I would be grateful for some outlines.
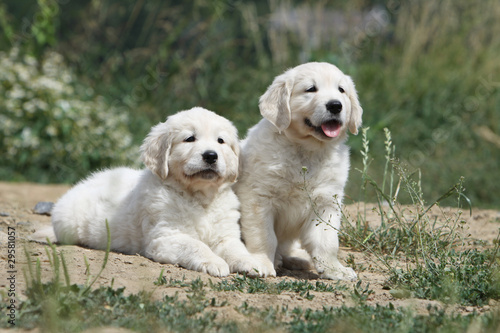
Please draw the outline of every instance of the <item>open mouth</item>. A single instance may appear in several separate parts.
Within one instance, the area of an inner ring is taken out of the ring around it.
[[[218,172],[215,171],[211,169],[206,169],[186,176],[190,178],[201,178],[206,180],[210,180],[216,178],[220,177],[219,176]]]
[[[318,133],[327,137],[332,138],[339,136],[341,129],[342,123],[336,120],[330,120],[325,122],[320,125],[322,126],[317,126],[313,125],[311,121],[307,118],[306,117],[304,121],[307,126],[308,126],[313,129]]]

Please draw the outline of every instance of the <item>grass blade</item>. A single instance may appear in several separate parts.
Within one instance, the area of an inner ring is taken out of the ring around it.
[[[103,263],[100,270],[89,285],[87,287],[80,295],[84,295],[88,293],[93,285],[101,275],[105,268],[107,264],[108,259],[111,245],[111,238],[109,224],[107,219],[105,222],[106,226],[107,236],[107,244],[104,258]]]

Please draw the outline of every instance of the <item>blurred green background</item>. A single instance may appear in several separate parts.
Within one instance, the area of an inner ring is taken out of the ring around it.
[[[355,80],[364,112],[364,125],[370,127],[370,173],[374,179],[382,179],[384,167],[384,126],[390,130],[398,159],[421,174],[422,189],[429,200],[436,199],[464,175],[466,191],[474,206],[498,207],[500,178],[500,2],[496,0],[468,1],[368,1],[250,1],[68,0],[7,0],[0,3],[0,150],[2,154],[0,176],[1,180],[73,183],[90,172],[104,167],[120,165],[140,166],[138,146],[152,125],[164,120],[170,114],[197,105],[213,110],[233,121],[243,137],[247,129],[259,120],[258,99],[276,75],[288,68],[309,61],[326,61],[335,64]],[[347,195],[357,200],[361,187],[361,136],[351,136],[352,167]]]

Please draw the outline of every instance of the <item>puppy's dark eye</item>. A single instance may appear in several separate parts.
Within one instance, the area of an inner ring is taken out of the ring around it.
[[[220,144],[224,144],[225,143],[224,139],[220,138],[218,138],[218,143]]]
[[[194,142],[196,140],[195,136],[191,136],[187,138],[183,141],[186,142]]]
[[[341,93],[345,93],[345,90],[341,87],[338,88],[338,89]]]
[[[307,89],[306,88],[306,92],[311,92],[309,93],[316,92],[317,92],[317,87],[313,85],[314,86],[312,86]]]

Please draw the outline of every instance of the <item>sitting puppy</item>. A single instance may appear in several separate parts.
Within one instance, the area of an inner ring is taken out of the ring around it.
[[[232,272],[243,272],[254,275],[263,270],[246,249],[240,239],[239,218],[239,202],[231,187],[238,175],[238,162],[239,148],[236,128],[226,119],[210,111],[198,107],[172,115],[164,122],[153,127],[141,147],[142,158],[147,170],[120,168],[99,172],[82,181],[64,195],[56,204],[52,212],[52,223],[58,242],[66,244],[79,244],[98,249],[105,249],[107,245],[106,220],[109,225],[112,250],[129,254],[138,253],[160,263],[178,264],[188,269],[204,272],[214,276],[225,276]]]
[[[260,99],[259,106],[264,119],[249,130],[247,138],[242,142],[241,166],[239,182],[234,186],[241,203],[241,226],[243,239],[248,249],[264,266],[263,275],[275,276],[277,267],[282,264],[292,269],[308,269],[311,257],[321,278],[353,280],[357,277],[352,269],[343,266],[336,257],[339,248],[338,235],[344,187],[347,180],[349,167],[349,152],[346,144],[347,130],[356,135],[361,124],[362,111],[353,82],[336,67],[327,63],[307,63],[289,70],[277,77]],[[298,251],[297,240],[306,251]]]

